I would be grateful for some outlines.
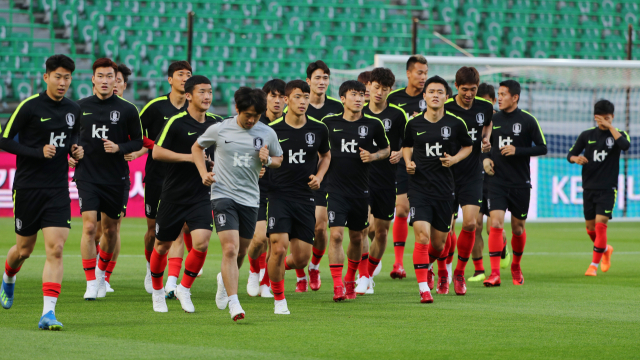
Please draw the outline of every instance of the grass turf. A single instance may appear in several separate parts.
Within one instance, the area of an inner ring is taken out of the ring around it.
[[[144,219],[125,219],[121,229],[122,251],[111,280],[115,292],[95,302],[84,302],[85,282],[79,247],[81,219],[73,219],[71,233],[65,249],[65,274],[56,314],[65,327],[62,332],[39,331],[37,325],[42,309],[41,273],[44,260],[44,248],[41,241],[18,275],[14,303],[11,310],[0,310],[0,352],[2,359],[28,359],[50,357],[86,359],[96,357],[112,359],[131,358],[148,359],[177,358],[278,358],[282,359],[343,358],[537,358],[638,358],[640,326],[638,304],[640,271],[637,262],[640,246],[637,240],[638,223],[611,223],[607,237],[615,248],[611,270],[594,278],[583,276],[591,258],[591,244],[581,223],[527,224],[528,241],[522,265],[526,285],[513,287],[509,270],[503,270],[502,287],[485,289],[480,283],[469,283],[467,296],[447,295],[434,294],[435,304],[420,304],[412,263],[413,236],[411,228],[404,260],[408,275],[405,280],[392,280],[388,275],[393,263],[392,239],[383,260],[383,271],[376,278],[375,294],[340,303],[332,302],[332,285],[326,255],[321,267],[323,283],[320,292],[295,293],[295,271],[286,274],[286,292],[291,316],[273,315],[273,299],[249,298],[245,290],[248,273],[248,262],[241,269],[239,297],[247,318],[239,323],[231,321],[228,310],[220,311],[215,306],[215,277],[220,265],[220,245],[214,234],[202,277],[195,281],[192,297],[197,313],[185,314],[177,301],[168,301],[169,313],[154,314],[150,297],[144,289],[145,262],[142,249],[142,238],[146,227]],[[8,250],[15,242],[12,219],[0,219],[0,261],[4,262]],[[474,271],[471,261],[467,267],[467,278]],[[488,254],[485,253],[485,268],[489,268]]]

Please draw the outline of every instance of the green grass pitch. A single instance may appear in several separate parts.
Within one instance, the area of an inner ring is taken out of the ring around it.
[[[56,314],[65,327],[62,332],[42,332],[36,328],[42,309],[41,275],[44,259],[44,247],[41,242],[18,275],[13,309],[0,311],[0,359],[68,358],[141,359],[216,358],[340,359],[351,358],[385,359],[434,358],[494,359],[501,358],[517,359],[542,358],[572,359],[638,358],[640,347],[640,280],[638,223],[611,223],[608,234],[609,241],[615,248],[611,270],[594,278],[585,278],[584,273],[591,260],[591,244],[581,223],[527,224],[528,240],[522,266],[525,279],[525,286],[513,287],[509,270],[503,271],[503,285],[498,288],[484,288],[480,283],[469,283],[467,296],[434,294],[435,304],[420,304],[412,263],[413,236],[411,228],[404,259],[408,279],[394,281],[388,276],[393,262],[392,240],[383,259],[383,271],[376,279],[375,294],[340,303],[332,302],[332,285],[326,256],[321,265],[322,285],[321,291],[295,294],[295,272],[287,272],[286,291],[291,316],[273,315],[273,299],[249,298],[245,290],[248,273],[248,262],[241,270],[239,298],[247,314],[245,320],[234,324],[226,310],[220,312],[215,305],[215,277],[220,267],[220,244],[214,234],[202,277],[196,280],[192,291],[196,312],[188,315],[182,311],[178,301],[168,301],[169,314],[153,313],[151,299],[144,289],[145,264],[141,241],[146,227],[143,219],[126,219],[122,226],[122,252],[111,280],[115,292],[96,302],[83,301],[85,286],[79,247],[81,220],[73,219],[72,230],[65,249],[65,275]],[[0,261],[4,263],[7,251],[15,242],[12,219],[0,219]],[[469,262],[467,277],[473,272],[473,265]],[[485,267],[489,268],[488,254],[485,254]]]

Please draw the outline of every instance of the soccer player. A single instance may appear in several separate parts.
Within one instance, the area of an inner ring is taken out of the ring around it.
[[[334,285],[334,301],[341,301],[347,299],[355,299],[355,274],[361,260],[363,232],[368,226],[369,163],[387,158],[390,153],[389,143],[386,136],[384,126],[379,119],[362,113],[364,102],[365,85],[351,79],[340,86],[339,92],[345,113],[327,116],[323,120],[329,131],[329,140],[331,147],[331,160],[328,175],[328,216],[330,231],[329,262]],[[348,225],[350,242],[347,249],[348,269],[343,283],[344,250],[342,246],[344,230]]]
[[[78,160],[83,158],[83,148],[75,143],[79,127],[76,121],[80,115],[80,106],[64,97],[70,85],[75,67],[74,61],[64,55],[54,55],[45,60],[46,71],[43,78],[48,90],[29,97],[21,102],[9,120],[0,138],[0,148],[17,156],[16,161],[16,171],[13,186],[16,243],[7,253],[4,272],[0,289],[0,304],[5,309],[10,309],[14,301],[14,295],[16,276],[25,260],[29,258],[35,246],[38,231],[42,229],[45,244],[46,258],[42,276],[44,303],[43,312],[37,327],[46,330],[61,330],[63,326],[55,317],[55,307],[60,293],[63,274],[63,263],[62,254],[64,245],[69,233],[71,212],[68,188],[67,154]],[[19,142],[13,138],[19,136]]]
[[[587,233],[594,244],[592,262],[584,275],[589,276],[596,276],[598,266],[602,259],[601,270],[606,273],[609,269],[611,262],[611,256],[614,250],[612,246],[607,244],[607,223],[612,216],[617,196],[617,189],[619,169],[620,152],[628,150],[630,146],[630,139],[627,133],[616,128],[612,124],[614,117],[614,105],[609,101],[604,99],[597,102],[594,107],[594,116],[597,126],[586,130],[581,133],[569,152],[567,157],[568,161],[582,166],[582,182],[584,206],[584,213]]]
[[[269,192],[268,228],[271,245],[271,253],[268,261],[269,273],[275,298],[274,307],[274,314],[290,314],[284,294],[284,271],[291,269],[305,269],[312,254],[312,245],[314,240],[315,206],[313,192],[319,188],[329,167],[331,156],[328,139],[329,135],[327,127],[324,123],[304,115],[309,104],[310,86],[302,80],[293,80],[287,84],[284,93],[289,112],[284,116],[268,125],[276,132],[283,152],[283,160],[281,168],[270,170],[273,185]],[[298,277],[296,292],[302,281]],[[291,255],[286,256],[290,245]],[[304,278],[304,284],[306,292],[306,278]]]
[[[96,94],[78,101],[82,112],[79,121],[80,125],[79,142],[85,151],[85,156],[78,164],[74,175],[78,190],[80,208],[83,220],[83,231],[81,243],[82,260],[87,282],[87,290],[84,297],[87,301],[106,296],[105,272],[115,249],[117,238],[117,228],[123,207],[123,195],[128,174],[128,165],[123,155],[140,150],[142,146],[142,132],[137,108],[131,103],[113,93],[117,71],[117,65],[107,57],[94,61],[92,81],[95,85]],[[98,211],[102,213],[103,237],[100,244],[98,265],[96,265],[95,231]]]
[[[217,122],[216,118],[207,114],[212,100],[212,89],[210,79],[197,75],[189,78],[184,85],[184,89],[188,103],[187,110],[172,117],[168,120],[158,136],[153,152],[154,159],[167,163],[160,201],[157,212],[155,242],[150,264],[153,287],[152,301],[154,312],[168,312],[163,285],[163,274],[167,264],[167,256],[175,239],[180,237],[184,223],[189,227],[193,241],[193,246],[186,259],[184,275],[180,284],[176,286],[175,294],[185,312],[191,313],[195,311],[191,298],[191,287],[205,261],[213,226],[211,209],[208,199],[210,188],[202,183],[198,170],[194,164],[194,157],[205,159],[205,150],[192,154],[191,149],[194,141],[210,126]]]
[[[410,176],[409,193],[411,224],[414,228],[416,242],[413,255],[413,260],[422,303],[432,303],[433,299],[427,277],[432,265],[443,252],[453,213],[454,187],[454,178],[450,167],[465,159],[471,152],[473,141],[469,135],[464,120],[444,110],[444,104],[447,99],[446,92],[447,82],[443,79],[435,75],[426,81],[424,89],[424,99],[427,104],[427,111],[410,119],[406,126],[403,148],[403,156],[407,165],[407,172]],[[455,156],[449,155],[458,152]]]
[[[502,240],[505,214],[506,209],[511,210],[511,216],[513,261],[511,267],[513,285],[522,285],[524,281],[520,264],[526,241],[525,224],[529,207],[531,186],[530,171],[530,157],[543,155],[547,153],[546,141],[538,121],[534,116],[518,107],[520,96],[520,84],[514,80],[507,80],[500,83],[498,94],[499,111],[493,117],[491,157],[484,160],[485,172],[491,176],[487,204],[491,220],[491,227],[488,241],[492,273],[483,283],[487,287],[500,286],[500,258],[504,245]]]
[[[387,99],[389,104],[393,104],[399,107],[405,111],[410,119],[426,109],[426,103],[423,96],[424,85],[427,79],[428,71],[428,64],[426,58],[421,55],[413,55],[408,60],[406,64],[406,75],[408,80],[408,84],[406,88],[401,88],[391,92]],[[406,272],[403,266],[404,249],[408,232],[407,219],[409,215],[409,203],[407,195],[408,189],[408,177],[404,160],[402,157],[397,167],[396,182],[396,202],[394,223],[392,228],[394,246],[395,260],[392,272],[390,274],[391,278],[396,279],[401,279],[406,277]]]
[[[466,295],[466,287],[464,272],[475,242],[476,222],[482,201],[482,191],[483,169],[481,153],[490,151],[491,122],[493,115],[493,104],[485,99],[476,96],[480,80],[480,75],[474,67],[464,67],[458,70],[455,77],[455,86],[459,93],[446,101],[444,110],[462,119],[473,142],[471,154],[451,168],[455,181],[455,199],[453,207],[455,213],[461,205],[463,218],[462,231],[457,239],[458,261],[454,274],[454,289],[457,295]],[[448,294],[449,282],[444,272],[450,273],[450,269],[442,269],[439,262],[438,269],[439,275],[438,293]],[[452,256],[455,249],[454,236],[448,253]],[[456,232],[452,223],[452,234]]]
[[[368,84],[369,86],[371,75],[371,71],[364,71],[358,75],[358,77],[357,81],[360,82],[365,85],[366,89],[365,96],[365,104],[369,103],[370,101],[370,90]]]
[[[375,68],[370,75],[369,88],[371,95],[369,104],[364,107],[363,113],[381,119],[390,145],[390,156],[388,160],[373,162],[370,167],[369,182],[369,190],[370,224],[363,243],[363,251],[359,268],[359,278],[355,293],[360,295],[373,293],[373,280],[374,272],[379,265],[386,248],[388,231],[394,215],[396,193],[395,188],[397,165],[402,155],[401,146],[405,128],[408,118],[404,110],[393,104],[389,104],[387,98],[395,82],[395,77],[391,70],[386,68]],[[373,233],[372,242],[370,248],[366,236]]]
[[[192,69],[189,63],[185,61],[172,62],[168,69],[168,82],[172,88],[170,93],[152,100],[143,107],[140,113],[140,118],[145,135],[151,139],[156,140],[167,120],[180,113],[186,111],[188,104],[183,84],[192,76]],[[144,237],[145,251],[147,262],[147,270],[144,283],[146,291],[151,295],[153,291],[150,269],[150,258],[155,242],[156,221],[157,211],[162,190],[167,164],[154,160],[152,148],[150,149],[145,166],[145,176],[144,180],[145,186],[145,213],[147,220],[147,231]],[[168,296],[173,297],[184,254],[184,248],[182,239],[176,239],[169,254],[169,271],[166,291]],[[190,235],[184,234],[188,244]]]
[[[250,271],[247,286],[247,292],[250,296],[273,297],[270,291],[270,280],[266,266],[266,253],[268,249],[267,224],[267,208],[269,185],[269,168],[263,167],[264,171],[259,179],[260,195],[260,204],[255,232],[252,240],[247,251],[247,254],[250,265]],[[283,80],[277,79],[273,79],[264,84],[262,89],[267,95],[267,110],[260,117],[259,121],[267,125],[283,116],[283,110],[285,106],[285,88],[286,84]]]
[[[280,167],[282,160],[282,153],[276,133],[268,126],[259,121],[260,115],[266,111],[266,95],[262,90],[242,87],[233,94],[238,115],[208,128],[192,146],[194,161],[205,185],[211,185],[211,203],[214,214],[214,221],[222,248],[222,257],[221,272],[217,276],[218,287],[216,297],[216,303],[219,309],[224,310],[229,304],[229,312],[234,321],[244,319],[245,313],[238,300],[237,290],[238,286],[238,256],[246,254],[247,248],[255,232],[260,198],[258,182],[259,174],[263,165],[272,169]],[[203,157],[194,156],[215,144],[215,159],[213,173],[208,171]]]

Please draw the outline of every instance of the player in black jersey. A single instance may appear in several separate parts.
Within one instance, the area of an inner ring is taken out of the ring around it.
[[[355,299],[355,274],[361,259],[363,231],[368,227],[369,163],[387,158],[391,152],[382,122],[378,118],[362,113],[364,101],[365,86],[357,81],[350,80],[342,84],[339,91],[345,110],[344,114],[338,114],[325,117],[322,121],[328,126],[331,149],[331,161],[328,176],[328,215],[330,230],[330,244],[329,253],[330,267],[334,284],[334,301],[349,299]],[[345,226],[348,226],[350,242],[347,250],[348,268],[344,281],[342,277],[344,254],[342,243]],[[344,176],[344,171],[348,172],[349,176]]]
[[[267,208],[269,185],[269,169],[263,166],[259,181],[260,195],[260,203],[255,231],[253,238],[247,250],[247,254],[250,265],[250,271],[247,286],[247,292],[250,296],[273,297],[270,291],[270,280],[266,266],[268,246],[269,240],[267,236]],[[273,79],[265,83],[262,89],[267,95],[267,109],[260,117],[259,121],[267,125],[283,116],[283,110],[285,106],[285,88],[286,84],[283,80],[277,79]]]
[[[287,84],[284,92],[288,108],[287,114],[269,125],[277,134],[283,153],[283,160],[281,168],[269,170],[273,185],[269,190],[268,231],[271,244],[271,252],[268,262],[271,284],[275,298],[275,314],[289,314],[284,292],[284,269],[302,270],[302,278],[298,274],[296,291],[302,290],[307,291],[307,282],[304,272],[312,253],[312,245],[314,241],[315,203],[313,192],[319,188],[329,167],[331,157],[327,126],[323,123],[305,115],[309,102],[310,89],[308,84],[301,80],[293,80]],[[291,252],[287,257],[287,250],[290,246]]]
[[[407,87],[398,89],[390,93],[387,99],[389,104],[393,104],[403,109],[410,118],[426,109],[426,104],[423,95],[424,85],[427,79],[428,71],[428,64],[426,58],[420,55],[414,55],[409,58],[406,64],[406,74],[408,81]],[[405,161],[401,158],[397,166],[396,181],[396,202],[395,215],[393,227],[393,238],[395,258],[393,269],[389,276],[394,279],[406,278],[406,272],[403,266],[404,248],[408,233],[407,221],[409,214],[409,202],[407,197],[408,187],[408,178]]]
[[[469,136],[465,122],[460,118],[444,110],[444,104],[447,98],[446,93],[447,82],[436,75],[426,81],[424,91],[424,98],[427,104],[427,110],[407,122],[403,144],[403,156],[407,165],[407,172],[410,176],[409,193],[411,224],[414,228],[416,242],[413,255],[413,260],[422,303],[430,303],[434,300],[429,289],[433,286],[428,278],[433,263],[443,252],[453,213],[454,187],[454,178],[450,167],[465,159],[472,151],[473,140]]]
[[[371,71],[364,71],[359,74],[358,77],[357,81],[365,85],[366,89],[365,96],[365,104],[369,103],[370,101],[370,92],[369,85],[371,77]]]
[[[81,249],[87,284],[87,290],[84,296],[87,301],[106,296],[105,272],[108,264],[112,257],[117,238],[117,227],[123,207],[123,195],[128,173],[128,165],[123,155],[140,150],[142,146],[142,132],[137,107],[113,93],[118,66],[111,59],[103,58],[94,61],[92,82],[95,84],[96,94],[79,101],[82,113],[79,119],[80,127],[79,142],[84,148],[86,155],[78,164],[74,175],[78,189],[80,209],[83,217],[83,233],[81,243]],[[95,238],[95,231],[97,220],[97,212],[102,212],[103,237],[100,245],[99,260],[92,277],[91,265],[95,266],[96,257]]]
[[[507,80],[500,83],[498,98],[500,111],[494,115],[491,142],[491,158],[484,160],[485,172],[491,176],[487,204],[491,219],[491,227],[488,241],[492,273],[483,283],[487,287],[500,285],[500,258],[503,248],[503,233],[505,210],[511,210],[511,216],[513,261],[511,267],[514,285],[522,285],[524,280],[520,266],[520,262],[526,242],[525,224],[529,207],[531,186],[530,171],[530,157],[543,155],[547,153],[546,141],[538,121],[534,116],[518,107],[520,96],[520,84],[514,80]]]
[[[614,105],[609,101],[604,99],[597,102],[594,107],[594,115],[597,126],[586,130],[581,133],[567,155],[568,161],[582,166],[582,182],[584,206],[584,210],[587,232],[594,244],[592,262],[584,275],[589,276],[596,276],[598,266],[602,259],[601,270],[606,273],[610,267],[611,255],[614,250],[612,246],[607,244],[607,223],[612,216],[617,196],[617,189],[619,172],[620,152],[629,150],[630,140],[627,133],[616,128],[611,124],[614,118]]]
[[[0,138],[0,149],[16,155],[16,170],[13,186],[16,244],[9,249],[6,257],[5,268],[0,289],[0,305],[5,309],[10,309],[13,303],[16,275],[25,261],[31,254],[36,243],[38,230],[42,229],[45,243],[46,257],[42,278],[44,302],[43,312],[38,327],[47,330],[60,330],[63,325],[55,318],[55,306],[61,290],[61,283],[63,276],[63,248],[69,233],[71,212],[68,185],[67,154],[79,160],[83,158],[83,148],[76,143],[79,126],[76,120],[80,117],[80,106],[64,97],[72,81],[72,74],[75,69],[74,61],[64,55],[54,55],[46,60],[46,71],[43,78],[48,90],[29,97],[21,102],[9,120]],[[19,142],[14,139],[19,136]]]

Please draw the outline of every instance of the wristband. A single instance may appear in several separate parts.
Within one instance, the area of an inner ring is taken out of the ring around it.
[[[272,159],[269,155],[266,165],[268,168],[272,163]]]

